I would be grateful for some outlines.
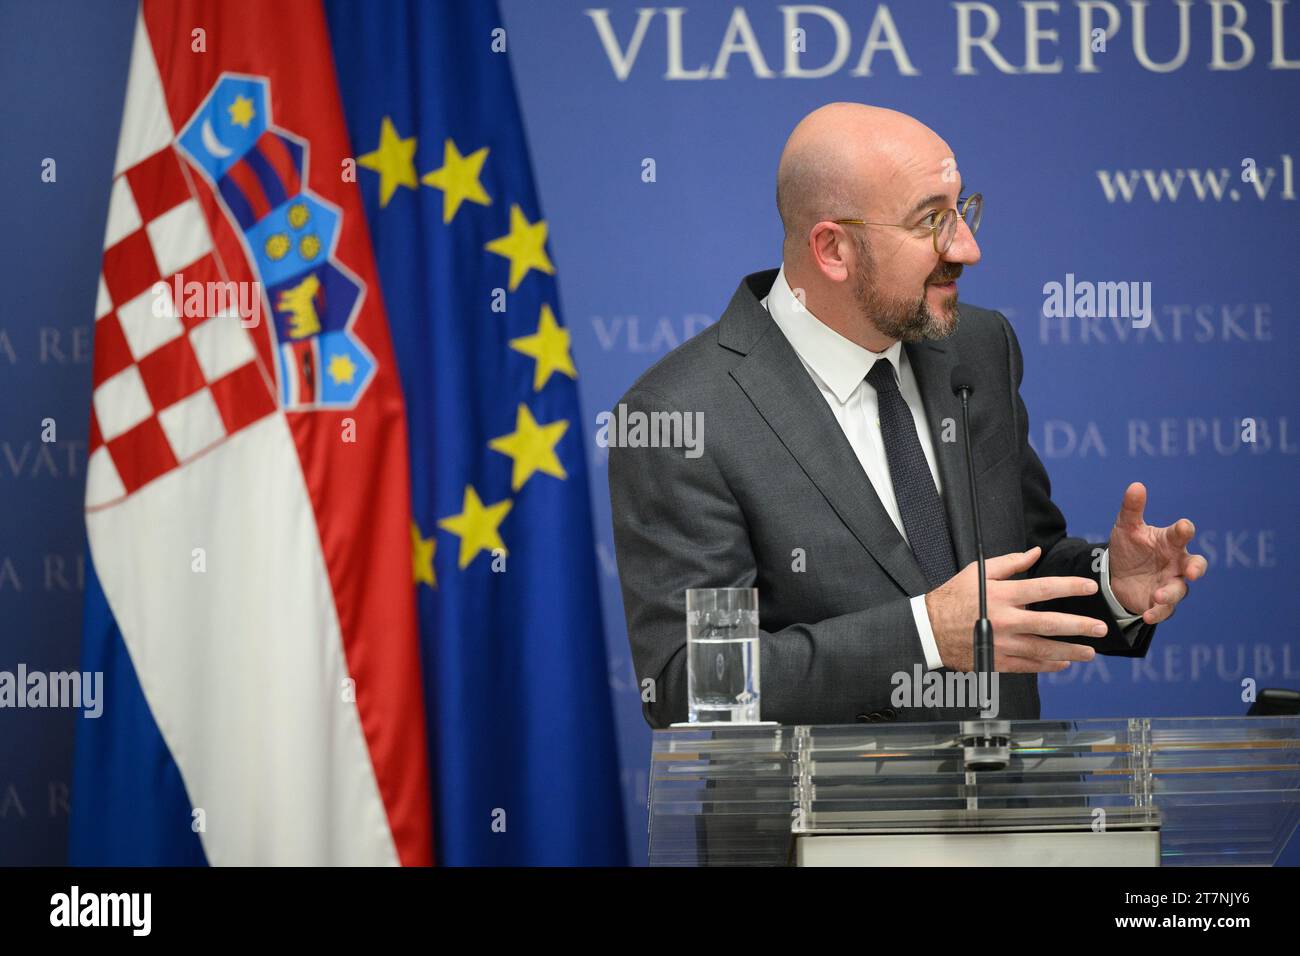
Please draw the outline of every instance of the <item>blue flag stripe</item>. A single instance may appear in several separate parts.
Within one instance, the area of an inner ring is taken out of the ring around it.
[[[192,807],[178,768],[148,706],[122,636],[101,588],[88,545],[86,555],[81,669],[104,674],[104,698],[112,703],[98,719],[78,719],[69,823],[69,863],[80,866],[192,866],[207,865],[199,835],[192,829]]]

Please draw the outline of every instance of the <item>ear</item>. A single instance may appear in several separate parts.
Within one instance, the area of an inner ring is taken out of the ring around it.
[[[844,226],[828,221],[823,221],[814,225],[810,231],[808,244],[810,257],[816,268],[829,280],[835,282],[845,282],[852,274],[850,258],[853,254],[853,243]]]

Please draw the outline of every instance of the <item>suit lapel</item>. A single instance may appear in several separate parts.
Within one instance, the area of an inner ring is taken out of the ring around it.
[[[748,276],[737,290],[718,325],[719,345],[747,356],[730,373],[847,527],[904,591],[915,596],[927,590],[926,580],[910,548],[894,526],[838,423],[790,344],[760,302],[775,280],[777,269]],[[964,456],[960,400],[951,392],[951,370],[959,363],[954,343],[950,340],[905,345],[922,397],[934,449],[958,570],[976,559],[969,477]],[[953,422],[955,441],[943,442],[945,419]]]
[[[754,295],[739,303],[740,291],[720,323],[719,343],[747,355],[730,373],[778,437],[852,533],[901,588],[910,595],[918,595],[929,589],[915,557],[887,514],[841,428],[791,346]]]

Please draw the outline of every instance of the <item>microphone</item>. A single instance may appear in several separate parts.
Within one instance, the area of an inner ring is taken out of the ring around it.
[[[969,421],[969,399],[974,389],[974,381],[969,369],[960,364],[953,368],[951,375],[951,387],[954,394],[961,398],[965,455],[968,470],[978,563],[979,619],[975,622],[973,634],[974,669],[984,687],[990,686],[993,669],[993,632],[987,613],[987,584],[984,553]]]

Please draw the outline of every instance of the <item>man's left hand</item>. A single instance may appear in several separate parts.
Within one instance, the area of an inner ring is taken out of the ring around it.
[[[1157,624],[1171,617],[1177,605],[1187,594],[1189,583],[1205,575],[1208,565],[1204,556],[1189,554],[1186,547],[1195,535],[1195,527],[1189,519],[1183,518],[1166,527],[1156,527],[1146,524],[1143,515],[1148,493],[1143,484],[1134,481],[1127,489],[1109,541],[1109,570],[1111,591],[1119,602],[1133,614],[1141,612],[1145,624]]]

